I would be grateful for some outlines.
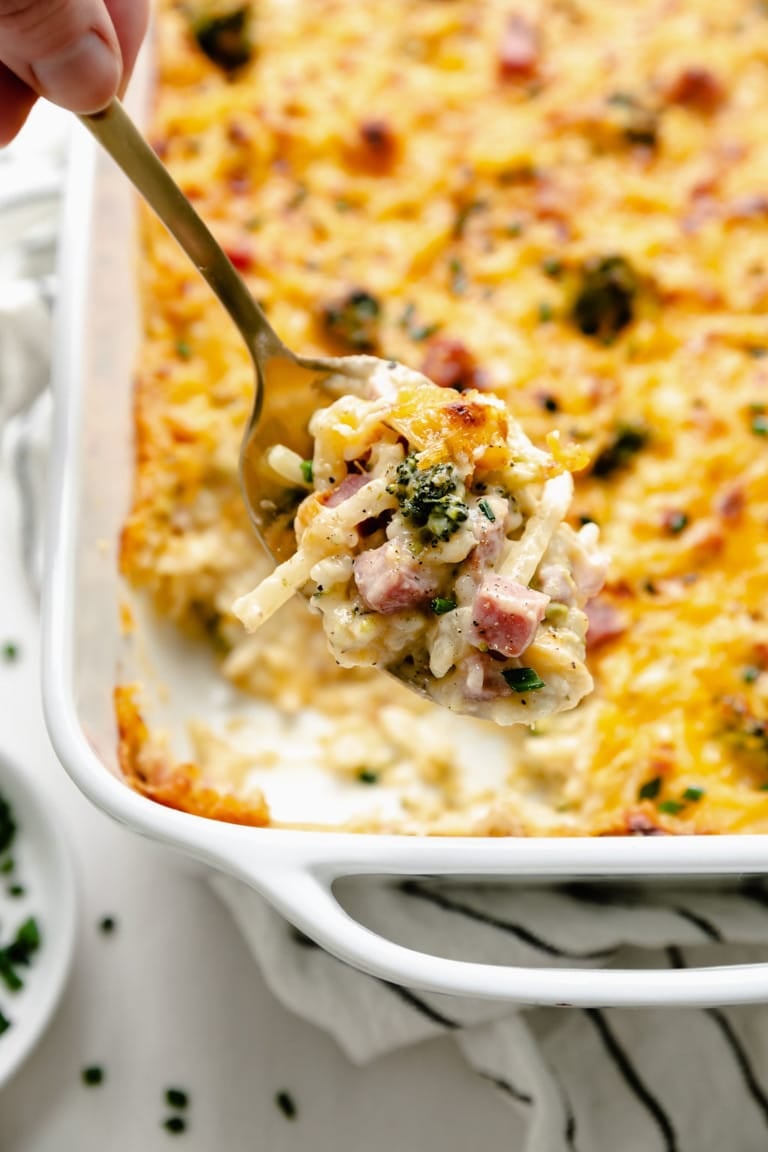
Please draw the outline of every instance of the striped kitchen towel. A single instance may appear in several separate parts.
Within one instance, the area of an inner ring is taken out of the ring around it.
[[[353,1062],[361,1062],[446,1032],[453,1037],[474,1072],[488,1081],[521,1115],[527,1134],[521,1152],[628,1152],[756,1152],[768,1149],[768,1007],[685,1009],[521,1009],[498,1003],[415,992],[361,973],[336,960],[284,922],[259,896],[228,877],[216,876],[211,882],[235,917],[273,993],[287,1007],[331,1033]],[[752,963],[765,959],[768,940],[768,886],[756,879],[727,892],[580,883],[547,888],[457,886],[426,880],[398,882],[356,880],[338,887],[343,904],[356,918],[400,943],[436,954],[497,964],[634,967]]]

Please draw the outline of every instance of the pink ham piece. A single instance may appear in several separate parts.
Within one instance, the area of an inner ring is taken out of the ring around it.
[[[626,620],[622,613],[606,600],[596,599],[586,605],[584,610],[588,620],[588,630],[586,640],[587,649],[591,651],[603,644],[623,634],[627,628]]]
[[[364,474],[354,473],[350,473],[336,488],[331,491],[329,496],[325,501],[325,506],[329,508],[336,507],[352,496],[362,487],[369,482],[370,477]]]
[[[539,42],[536,28],[521,14],[512,14],[508,18],[503,32],[499,50],[498,63],[499,76],[504,80],[529,80],[537,74],[539,63]]]
[[[533,640],[550,600],[549,596],[529,588],[503,575],[493,574],[485,577],[477,590],[473,605],[473,623],[476,643],[482,643],[492,650],[508,657],[519,657]]]
[[[366,606],[376,612],[387,614],[424,604],[437,594],[439,586],[434,576],[409,553],[400,550],[394,541],[389,541],[380,547],[363,552],[355,558],[353,568],[355,584]]]

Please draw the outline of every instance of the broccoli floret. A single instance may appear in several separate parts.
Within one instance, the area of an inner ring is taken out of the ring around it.
[[[454,466],[447,463],[434,464],[425,468],[420,468],[417,454],[410,454],[398,465],[395,482],[388,486],[387,491],[397,498],[402,516],[414,527],[422,529],[422,540],[426,543],[435,543],[448,540],[469,517],[469,508],[463,500],[464,486]]]

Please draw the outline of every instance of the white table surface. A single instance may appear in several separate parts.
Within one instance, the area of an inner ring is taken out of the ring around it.
[[[21,653],[15,664],[0,663],[0,750],[33,776],[66,827],[79,879],[79,928],[73,972],[59,1010],[38,1047],[0,1095],[0,1152],[151,1152],[176,1146],[195,1152],[290,1152],[294,1150],[464,1152],[482,1138],[483,1146],[512,1152],[520,1146],[521,1132],[511,1108],[496,1091],[469,1072],[449,1039],[435,1040],[360,1068],[352,1066],[329,1037],[283,1008],[271,996],[235,926],[200,874],[165,852],[114,825],[79,794],[57,762],[46,735],[40,702],[37,607],[23,579],[18,551],[17,507],[7,468],[0,464],[0,642],[17,642]],[[173,1084],[189,1091],[188,1130],[177,1137],[164,1131],[164,1090]],[[104,1066],[104,1085],[87,1089],[81,1084],[80,1070],[89,1063]],[[286,1089],[297,1103],[297,1118],[289,1122],[275,1105],[275,1093]],[[110,937],[97,930],[100,918],[112,914],[118,926]]]

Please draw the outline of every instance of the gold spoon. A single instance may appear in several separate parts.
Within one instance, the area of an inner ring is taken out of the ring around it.
[[[241,445],[239,464],[240,481],[247,510],[264,546],[278,562],[289,558],[297,548],[292,526],[296,505],[302,494],[293,491],[269,468],[267,457],[270,446],[282,444],[304,457],[311,456],[311,442],[307,429],[309,418],[323,401],[318,382],[332,374],[350,377],[351,391],[354,365],[359,367],[361,358],[322,358],[297,356],[277,336],[232,263],[119,102],[114,100],[104,111],[78,117],[134,185],[182,247],[234,321],[246,345],[254,366],[254,403]]]

